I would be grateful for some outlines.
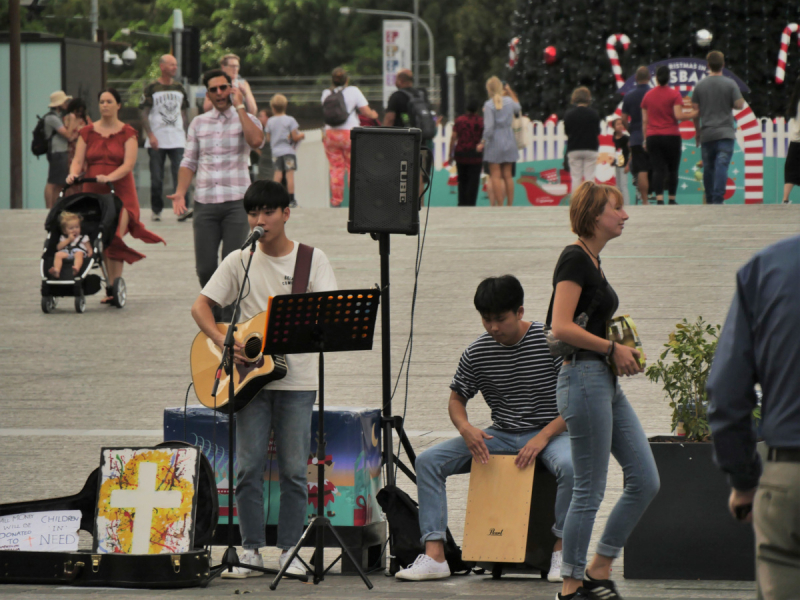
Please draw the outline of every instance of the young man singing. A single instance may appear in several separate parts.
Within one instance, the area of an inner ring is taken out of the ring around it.
[[[420,525],[425,552],[412,565],[396,574],[396,579],[416,581],[449,577],[450,571],[443,552],[447,522],[445,479],[450,475],[469,473],[472,458],[486,465],[491,452],[518,452],[515,463],[521,469],[531,466],[539,456],[548,470],[556,476],[558,483],[553,531],[558,539],[554,547],[548,579],[552,582],[560,581],[562,528],[572,496],[573,474],[570,444],[564,420],[558,415],[555,398],[557,378],[562,359],[550,356],[541,323],[523,320],[523,289],[516,277],[505,275],[484,280],[477,288],[474,301],[486,331],[464,351],[450,387],[449,415],[460,436],[428,449],[418,457],[416,463]],[[480,391],[491,410],[492,426],[484,431],[469,423],[466,407],[468,400]]]
[[[307,507],[307,460],[310,453],[311,416],[318,386],[318,357],[314,354],[287,355],[288,374],[284,378],[268,383],[236,416],[236,450],[238,467],[235,494],[244,553],[238,558],[243,565],[264,566],[259,548],[266,546],[264,514],[263,480],[266,467],[270,430],[274,431],[280,477],[280,503],[277,546],[283,550],[280,560],[281,568],[302,534]],[[291,294],[299,243],[286,237],[285,226],[290,216],[289,195],[281,185],[272,181],[257,181],[246,190],[243,202],[250,228],[263,227],[265,234],[258,240],[241,306],[240,321],[246,321],[267,308],[269,296]],[[230,253],[209,280],[192,306],[192,315],[200,328],[221,349],[225,337],[216,326],[212,311],[214,306],[225,306],[234,303],[243,280],[249,249]],[[330,262],[321,250],[313,249],[306,292],[336,291],[337,285]],[[223,577],[243,578],[263,574],[243,566],[224,573]],[[306,571],[296,558],[287,570],[289,574],[302,575]],[[236,354],[240,353],[244,345],[237,343]]]

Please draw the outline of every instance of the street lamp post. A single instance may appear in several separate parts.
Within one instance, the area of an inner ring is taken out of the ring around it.
[[[412,19],[414,25],[420,24],[425,30],[428,36],[429,48],[429,90],[432,94],[435,85],[434,54],[434,42],[432,33],[429,27],[425,22],[415,14],[401,11],[395,11],[357,8],[349,7],[340,7],[340,14],[347,15],[353,13],[367,14],[398,17]],[[414,76],[421,79],[418,69],[419,64],[418,59],[419,52],[418,47],[415,42],[414,62]],[[415,8],[418,1],[419,0],[415,0]]]

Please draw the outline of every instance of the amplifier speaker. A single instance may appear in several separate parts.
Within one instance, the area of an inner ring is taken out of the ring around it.
[[[416,128],[371,127],[366,128],[357,127],[351,130],[351,168],[348,233],[391,233],[415,235],[419,232],[419,199],[421,131]]]

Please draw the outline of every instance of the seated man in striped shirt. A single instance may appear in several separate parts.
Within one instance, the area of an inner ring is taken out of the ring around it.
[[[562,530],[572,496],[573,472],[570,444],[565,422],[559,414],[556,405],[556,383],[562,359],[550,356],[541,323],[523,320],[523,289],[516,277],[505,275],[484,280],[477,288],[474,301],[486,331],[464,351],[450,387],[449,415],[460,436],[432,447],[418,457],[416,463],[420,526],[425,551],[412,565],[396,574],[397,579],[414,581],[445,578],[451,574],[443,552],[447,522],[446,499],[446,478],[451,475],[468,473],[473,459],[485,464],[492,452],[518,452],[515,464],[520,468],[532,465],[538,456],[558,481],[553,532],[558,539],[554,547],[548,581],[560,581]],[[483,431],[469,422],[465,405],[480,391],[491,410],[492,426]]]

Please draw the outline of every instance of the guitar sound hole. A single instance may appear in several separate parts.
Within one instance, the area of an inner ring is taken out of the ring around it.
[[[262,342],[261,338],[257,336],[253,336],[246,341],[244,351],[245,356],[250,359],[256,359],[261,352]]]

